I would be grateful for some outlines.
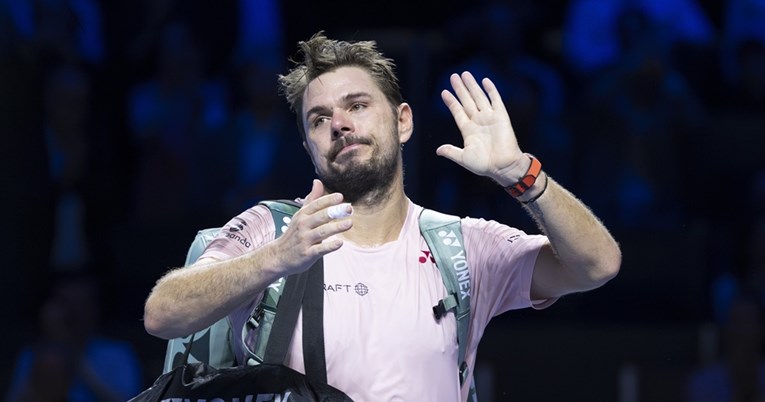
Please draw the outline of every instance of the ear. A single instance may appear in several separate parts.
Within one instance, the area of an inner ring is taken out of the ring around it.
[[[398,113],[398,126],[399,142],[402,144],[406,143],[410,138],[413,132],[413,115],[411,107],[406,103],[402,103],[397,107]]]

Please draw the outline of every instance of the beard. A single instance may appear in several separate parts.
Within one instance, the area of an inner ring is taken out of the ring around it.
[[[340,168],[330,163],[325,172],[318,172],[319,177],[329,191],[343,193],[344,201],[353,204],[360,203],[370,205],[376,204],[387,196],[395,178],[400,159],[399,149],[395,145],[386,149],[381,149],[366,139],[349,137],[337,143],[330,153],[333,162],[337,155],[344,146],[355,143],[360,143],[372,146],[371,158],[367,161],[358,161],[354,159]]]

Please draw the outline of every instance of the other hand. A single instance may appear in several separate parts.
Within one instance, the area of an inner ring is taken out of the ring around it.
[[[331,218],[329,208],[342,204],[343,198],[341,193],[324,194],[324,186],[320,180],[314,180],[311,191],[305,199],[302,207],[292,218],[287,229],[275,242],[276,251],[281,264],[287,271],[286,275],[303,272],[311,267],[315,261],[323,256],[340,248],[343,243],[342,239],[333,236],[346,231],[352,227],[351,217]],[[349,203],[340,207],[349,215],[353,211]]]

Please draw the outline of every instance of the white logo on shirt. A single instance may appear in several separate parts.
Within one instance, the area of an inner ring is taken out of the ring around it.
[[[442,239],[443,244],[453,247],[461,247],[461,244],[458,239],[454,231],[448,231],[443,230],[438,232],[438,234]]]
[[[470,296],[470,275],[467,262],[465,256],[464,250],[460,250],[459,253],[451,257],[453,268],[457,275],[462,300]],[[441,230],[437,233],[442,239],[442,241],[445,245],[453,247],[462,247],[454,231]]]
[[[464,250],[461,250],[458,254],[451,257],[453,265],[453,268],[457,274],[461,296],[461,299],[466,299],[464,298],[470,297],[470,274],[468,269],[468,265],[466,260]]]

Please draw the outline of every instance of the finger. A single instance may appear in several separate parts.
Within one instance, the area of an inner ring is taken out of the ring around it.
[[[489,78],[485,78],[482,80],[482,84],[488,95],[491,102],[491,105],[494,110],[501,111],[505,110],[504,104],[498,90],[493,82]]]
[[[330,219],[339,219],[347,217],[351,215],[353,211],[351,203],[342,203],[340,204],[334,205],[327,208],[327,214]]]
[[[478,111],[477,107],[468,89],[467,89],[463,80],[458,74],[452,74],[450,77],[450,82],[455,93],[466,114],[470,117]]]
[[[443,90],[441,94],[442,99],[452,115],[458,127],[461,127],[469,121],[469,118],[465,112],[463,107],[453,94],[447,90]]]
[[[329,194],[325,194],[325,189],[323,183],[318,179],[313,179],[311,192],[306,196],[302,210],[307,214],[313,214],[320,210],[341,202],[343,198],[341,194],[337,193]]]
[[[438,147],[436,151],[437,155],[444,157],[458,164],[462,165],[462,158],[463,150],[453,145],[445,144]]]
[[[321,257],[332,252],[337,250],[343,245],[343,241],[339,238],[335,238],[317,244],[310,247],[308,251],[311,255],[315,255],[317,257]]]
[[[304,203],[303,207],[301,210],[305,215],[309,215],[322,218],[315,224],[326,222],[330,220],[328,213],[324,210],[340,203],[343,201],[343,196],[339,193],[333,193],[331,194],[323,195],[308,203]]]
[[[326,241],[336,235],[344,232],[350,229],[353,225],[351,218],[344,218],[340,220],[334,220],[320,225],[308,232],[307,237],[311,244],[315,245]]]
[[[487,110],[491,109],[491,104],[483,89],[479,86],[477,81],[471,73],[466,71],[467,72],[463,72],[461,78],[478,110],[478,111]]]
[[[323,184],[319,179],[314,179],[312,183],[312,188],[309,194],[305,197],[304,204],[308,204],[315,200],[324,194],[324,189]]]

